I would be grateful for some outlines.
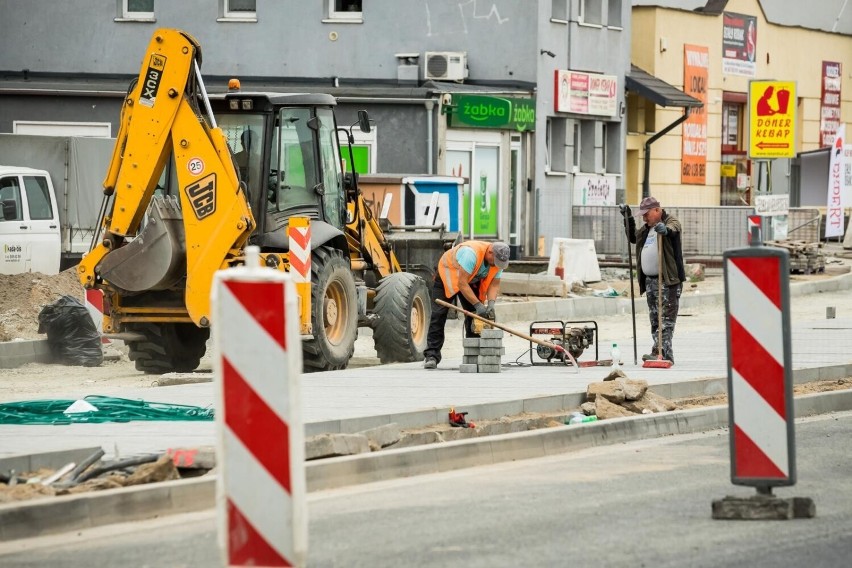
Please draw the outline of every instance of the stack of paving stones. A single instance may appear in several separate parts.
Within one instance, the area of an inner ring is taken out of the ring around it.
[[[460,368],[460,373],[501,373],[501,359],[505,352],[502,342],[504,331],[497,329],[483,329],[479,338],[463,338],[464,351],[463,362]]]

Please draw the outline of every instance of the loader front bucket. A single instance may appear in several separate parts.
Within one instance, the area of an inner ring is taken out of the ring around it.
[[[445,231],[442,226],[430,227],[414,227],[394,226],[388,228],[385,232],[385,237],[391,246],[403,271],[416,274],[425,280],[431,291],[431,287],[435,271],[440,257],[448,250],[462,240],[459,232],[451,231]]]
[[[153,198],[146,215],[146,225],[133,240],[107,254],[98,268],[103,279],[116,288],[129,293],[156,290],[165,290],[171,288],[186,276],[186,242],[182,214],[177,197],[166,196]]]

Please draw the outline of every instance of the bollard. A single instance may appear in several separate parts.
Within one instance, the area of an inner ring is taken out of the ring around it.
[[[754,486],[758,494],[749,498],[728,497],[712,502],[712,519],[790,519],[798,515],[812,517],[816,511],[810,498],[781,499],[772,495],[773,487],[794,485],[796,481],[794,414],[792,388],[792,369],[789,278],[789,255],[788,251],[763,246],[753,238],[750,247],[727,251],[723,254],[727,335],[730,451],[732,484]],[[806,500],[811,506],[802,506]]]
[[[217,271],[212,292],[214,353],[214,379],[216,387],[217,461],[220,465],[217,478],[217,511],[219,546],[225,566],[304,566],[307,558],[307,512],[305,500],[304,432],[300,412],[299,384],[302,362],[297,293],[290,276],[276,269],[261,267],[258,247],[246,247],[246,266]]]

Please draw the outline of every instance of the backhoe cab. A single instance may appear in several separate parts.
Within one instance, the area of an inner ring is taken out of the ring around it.
[[[285,272],[290,269],[288,229],[291,218],[309,219],[311,236],[311,285],[300,303],[305,371],[344,369],[353,353],[358,324],[373,327],[377,352],[382,362],[422,360],[431,306],[425,279],[403,270],[393,250],[400,240],[389,240],[359,193],[356,174],[342,172],[334,98],[328,95],[233,92],[208,97],[200,75],[200,47],[191,36],[176,30],[156,30],[136,81],[126,96],[112,161],[105,180],[100,237],[78,267],[82,285],[105,292],[104,333],[125,339],[137,369],[151,373],[194,370],[204,354],[211,324],[209,296],[214,272],[244,262],[244,246],[259,245],[265,265]],[[458,240],[458,235],[440,230],[431,239],[417,233],[418,262],[407,262],[411,269],[427,275],[445,249]],[[365,112],[359,113],[359,127],[369,129],[369,119]]]

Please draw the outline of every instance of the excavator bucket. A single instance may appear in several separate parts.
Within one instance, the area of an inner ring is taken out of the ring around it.
[[[105,256],[99,267],[101,277],[116,288],[130,293],[157,290],[165,290],[171,288],[186,276],[186,254],[185,237],[182,214],[177,198],[171,196],[157,197],[153,198],[146,215],[145,226],[134,239]]]

